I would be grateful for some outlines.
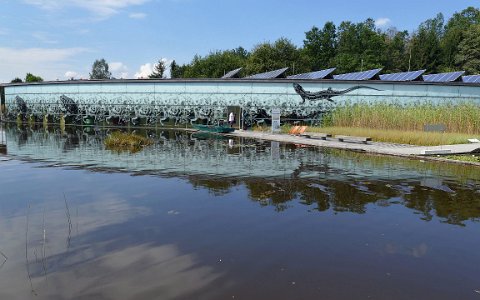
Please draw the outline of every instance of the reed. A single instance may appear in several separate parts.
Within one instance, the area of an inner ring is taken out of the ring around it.
[[[142,136],[137,135],[133,133],[126,133],[118,131],[115,131],[108,136],[105,140],[105,145],[107,149],[117,151],[125,151],[136,152],[140,151],[144,147],[153,144],[152,140]]]
[[[372,104],[366,103],[346,104],[335,108],[324,120],[324,126],[342,127],[365,128],[383,129],[405,131],[422,131],[425,124],[441,124],[445,125],[448,133],[476,134],[480,134],[480,105],[470,102],[455,103],[451,102],[441,104],[425,103],[397,104],[399,103],[380,102]]]
[[[429,146],[442,145],[461,144],[468,143],[469,138],[479,137],[479,135],[456,133],[426,132],[422,131],[404,130],[381,129],[350,127],[309,127],[308,132],[316,132],[329,133],[333,135],[369,136],[376,142],[384,142],[404,144]]]

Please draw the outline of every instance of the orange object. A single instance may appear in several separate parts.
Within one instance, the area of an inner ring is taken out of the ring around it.
[[[289,134],[296,134],[296,133],[298,130],[300,126],[294,126],[294,128],[293,126],[289,132]]]
[[[302,126],[297,130],[297,134],[299,135],[303,134],[306,130],[308,126]]]

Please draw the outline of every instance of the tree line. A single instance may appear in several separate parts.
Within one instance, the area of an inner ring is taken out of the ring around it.
[[[205,56],[195,55],[190,63],[179,65],[173,61],[170,68],[172,78],[217,78],[236,68],[243,67],[243,76],[289,67],[289,75],[336,67],[336,73],[345,73],[377,68],[383,68],[383,73],[389,73],[425,69],[427,73],[433,73],[465,70],[467,74],[480,74],[480,9],[469,7],[456,13],[447,22],[441,13],[421,23],[415,31],[411,33],[391,28],[384,30],[377,28],[372,18],[358,23],[347,21],[342,22],[337,26],[332,22],[326,22],[322,28],[313,27],[305,33],[302,47],[297,47],[287,38],[281,38],[272,43],[270,42],[259,43],[249,52],[241,46],[235,49],[214,51]]]

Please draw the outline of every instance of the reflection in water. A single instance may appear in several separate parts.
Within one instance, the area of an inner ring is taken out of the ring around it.
[[[357,298],[398,299],[466,299],[473,298],[478,285],[480,194],[478,168],[414,161],[235,138],[206,137],[180,131],[154,130],[136,132],[154,139],[155,144],[135,154],[106,151],[102,142],[109,132],[96,129],[70,128],[66,131],[7,127],[5,133],[8,155],[0,163],[0,262],[6,258],[0,269],[0,299],[350,299]]]
[[[26,128],[6,127],[9,154],[21,159],[38,160],[66,166],[78,166],[98,171],[117,172],[121,170],[139,175],[186,176],[193,186],[206,188],[216,195],[228,194],[232,188],[241,184],[248,188],[250,198],[262,205],[273,205],[278,212],[288,208],[288,202],[298,198],[307,205],[316,205],[315,209],[322,211],[332,209],[337,212],[347,211],[364,214],[369,203],[397,203],[399,198],[404,205],[421,213],[424,220],[431,220],[434,213],[448,223],[462,225],[465,220],[478,221],[480,214],[479,185],[480,173],[476,167],[431,163],[345,152],[336,150],[320,150],[308,147],[297,148],[293,145],[232,138],[225,139],[220,136],[167,130],[142,130],[135,133],[155,139],[155,144],[138,153],[118,153],[106,150],[103,142],[109,131],[101,131],[97,128],[68,128],[65,132]]]

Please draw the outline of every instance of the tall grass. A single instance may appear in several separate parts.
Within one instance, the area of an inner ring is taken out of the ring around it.
[[[480,137],[471,134],[455,133],[427,132],[419,131],[385,129],[363,128],[351,127],[317,127],[312,128],[308,128],[308,132],[318,132],[327,133],[335,135],[366,136],[371,137],[376,142],[384,142],[404,144],[429,146],[442,145],[461,144],[468,143],[468,138]]]
[[[355,104],[345,104],[334,109],[324,120],[324,126],[366,128],[382,129],[406,131],[423,131],[424,125],[429,124],[445,124],[447,132],[453,133],[476,134],[480,134],[480,105],[470,102],[437,104],[427,103],[400,104],[381,102],[372,104],[365,103]]]

